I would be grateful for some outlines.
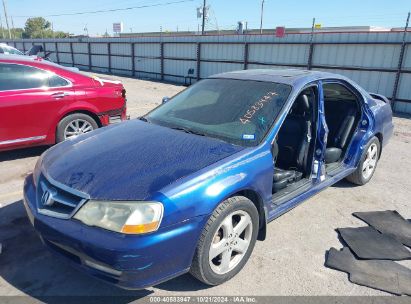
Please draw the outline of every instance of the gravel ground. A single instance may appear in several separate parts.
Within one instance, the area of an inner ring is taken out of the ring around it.
[[[352,284],[347,280],[347,274],[332,270],[324,267],[325,252],[331,247],[341,248],[335,228],[341,227],[362,226],[362,222],[351,215],[352,212],[394,209],[400,212],[405,218],[411,218],[411,212],[409,172],[411,171],[411,119],[404,117],[394,117],[395,133],[390,143],[384,150],[375,175],[370,183],[359,188],[343,181],[329,188],[271,223],[268,227],[268,236],[264,242],[258,242],[252,255],[245,268],[232,280],[222,285],[210,288],[185,275],[154,287],[139,291],[126,291],[99,281],[72,268],[44,249],[28,222],[21,202],[22,194],[22,185],[24,176],[33,169],[36,160],[44,148],[29,149],[0,153],[0,240],[3,244],[3,251],[0,255],[0,295],[27,295],[39,299],[43,296],[58,295],[122,295],[129,296],[131,300],[150,295],[311,295],[387,295],[382,292]],[[128,78],[110,76],[108,77],[122,80],[127,90],[129,115],[134,118],[148,111],[160,103],[163,96],[172,96],[185,87],[174,85]],[[401,264],[411,266],[410,262]]]

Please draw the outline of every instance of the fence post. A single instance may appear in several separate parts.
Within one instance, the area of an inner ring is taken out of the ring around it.
[[[55,42],[55,46],[56,56],[57,63],[60,64],[59,53],[58,48],[58,44],[59,43]]]
[[[91,45],[90,41],[87,42],[88,54],[88,67],[91,72],[92,69],[92,60],[91,49]]]
[[[164,80],[164,43],[162,42],[160,42],[160,68],[161,80]]]
[[[73,43],[74,42],[70,41],[70,50],[71,54],[72,64],[73,68],[75,66],[74,57],[73,47]]]
[[[43,52],[45,56],[46,53],[46,43],[44,42],[42,43],[43,47]]]
[[[409,23],[410,16],[410,12],[409,11],[407,18],[406,24],[404,28],[402,43],[399,57],[397,70],[395,80],[392,96],[392,108],[395,112],[395,107],[398,90],[399,82],[401,74],[404,54],[407,43],[406,42],[406,35]]]
[[[249,45],[250,44],[246,43],[244,45],[244,70],[247,70],[248,69],[248,65],[249,49]]]
[[[112,72],[111,57],[111,42],[108,42],[108,62],[109,68],[108,68],[110,75]]]
[[[197,64],[197,80],[200,80],[200,76],[201,62],[201,42],[198,42],[197,45],[197,62],[196,60]]]
[[[135,71],[135,43],[132,42],[131,45],[131,51],[132,67],[132,75],[134,78],[136,74]]]

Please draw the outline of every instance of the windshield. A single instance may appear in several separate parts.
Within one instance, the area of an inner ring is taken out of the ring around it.
[[[16,49],[8,46],[1,46],[0,48],[4,49],[3,50],[4,55],[5,54],[9,54],[24,55],[23,53]]]
[[[199,82],[177,95],[165,104],[149,113],[145,118],[150,122],[172,128],[182,129],[189,132],[221,139],[230,143],[245,146],[254,146],[260,143],[267,133],[290,94],[291,87],[285,84],[244,80],[222,79],[207,79]]]

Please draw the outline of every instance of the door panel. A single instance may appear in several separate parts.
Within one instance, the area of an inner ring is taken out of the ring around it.
[[[44,139],[49,132],[54,122],[59,109],[66,103],[75,100],[74,92],[69,82],[58,76],[32,67],[10,64],[0,64],[0,79],[1,83],[0,88],[0,148],[4,148],[4,145],[11,146],[18,145],[32,141],[38,141]],[[52,86],[61,86],[59,87],[49,87]]]

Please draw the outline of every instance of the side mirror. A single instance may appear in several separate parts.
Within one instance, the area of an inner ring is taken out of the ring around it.
[[[163,104],[167,103],[170,99],[169,97],[163,97],[162,100],[162,104]]]

